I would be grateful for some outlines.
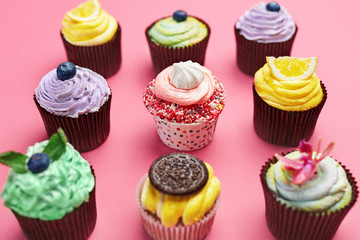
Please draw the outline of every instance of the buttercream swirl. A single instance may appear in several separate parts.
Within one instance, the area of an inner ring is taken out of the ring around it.
[[[248,11],[244,12],[246,13],[240,17],[236,23],[236,29],[238,29],[240,34],[244,36],[246,39],[263,43],[279,42],[283,42],[289,40],[294,34],[296,30],[296,26],[292,18],[284,7],[281,7],[279,12],[273,11],[268,11],[266,8],[266,3],[262,2],[254,6]]]
[[[141,194],[141,203],[144,208],[145,209],[157,215],[160,219],[163,225],[170,227],[175,226],[181,218],[183,225],[190,225],[201,220],[206,213],[212,208],[220,192],[221,188],[220,181],[212,174],[214,173],[212,168],[209,164],[205,163],[209,173],[209,177],[205,186],[199,191],[190,195],[180,196],[175,196],[161,193],[152,186],[148,178],[147,179],[143,187]]]
[[[338,210],[349,204],[351,199],[352,189],[348,181],[344,169],[335,160],[330,157],[325,157],[318,165],[317,174],[302,184],[298,185],[292,183],[289,175],[283,167],[280,161],[270,167],[266,175],[266,178],[268,186],[276,195],[279,200],[288,206],[307,211],[325,211],[329,212]],[[300,152],[296,151],[285,156],[289,158],[299,159]]]
[[[2,193],[4,205],[10,208],[19,214],[26,217],[42,219],[43,220],[51,220],[60,219],[75,208],[79,206],[85,201],[89,200],[89,194],[93,189],[95,184],[95,180],[90,167],[89,163],[80,156],[79,152],[74,149],[71,144],[67,143],[66,150],[57,161],[52,162],[44,172],[33,174],[30,170],[22,174],[17,174],[10,168],[6,184]],[[30,158],[32,154],[42,152],[48,141],[44,141],[28,148],[27,155]]]
[[[100,45],[106,43],[112,39],[115,34],[118,27],[118,24],[114,17],[110,15],[104,10],[101,7],[99,14],[96,18],[86,21],[76,21],[67,15],[66,13],[62,21],[62,28],[61,30],[64,37],[68,42],[74,45],[83,46],[89,46]]]
[[[106,81],[102,76],[88,69],[76,66],[76,74],[73,78],[63,81],[62,81],[57,78],[56,69],[51,71],[43,77],[35,91],[35,96],[38,103],[49,112],[61,116],[66,116],[76,118],[80,115],[98,111],[101,106],[107,101],[110,94],[111,93]]]
[[[305,111],[315,107],[321,102],[323,97],[323,93],[319,79],[315,73],[308,79],[304,80],[290,80],[286,81],[278,80],[273,77],[267,64],[266,64],[255,73],[255,78],[254,83],[256,91],[261,98],[268,104],[276,108],[287,111]]]
[[[186,62],[175,63],[175,64],[166,68],[156,77],[154,85],[154,92],[157,97],[164,100],[185,106],[204,103],[213,95],[215,88],[215,80],[210,71],[202,66],[190,60]]]
[[[182,47],[197,43],[204,39],[208,34],[208,30],[206,24],[197,19],[193,17],[189,16],[185,21],[178,22],[171,17],[164,18],[159,20],[152,26],[148,32],[148,36],[150,37],[152,41],[161,45],[171,47]]]

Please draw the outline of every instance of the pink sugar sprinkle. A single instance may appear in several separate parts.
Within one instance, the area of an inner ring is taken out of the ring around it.
[[[171,108],[172,103],[161,99],[155,96],[153,92],[154,86],[154,80],[149,83],[144,92],[143,97],[143,101],[145,106],[150,113],[171,122],[184,123],[208,122],[212,121],[218,117],[222,111],[225,105],[225,94],[223,86],[217,79],[215,79],[216,87],[213,95],[203,104],[197,104],[189,106],[183,106],[175,104],[175,108]]]

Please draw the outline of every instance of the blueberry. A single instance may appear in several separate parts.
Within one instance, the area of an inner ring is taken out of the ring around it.
[[[181,22],[186,20],[188,16],[186,12],[182,10],[178,10],[174,12],[173,16],[174,20],[178,21],[176,22]]]
[[[70,62],[66,62],[62,63],[58,66],[56,72],[57,70],[57,77],[58,79],[63,81],[69,79],[73,78],[76,74],[76,68],[74,64]]]
[[[280,7],[278,3],[276,2],[271,2],[266,5],[266,9],[269,11],[275,12],[279,12],[280,11]]]
[[[45,153],[37,153],[33,154],[27,163],[28,168],[29,168],[32,173],[40,173],[46,170],[48,167],[50,163],[50,157]]]

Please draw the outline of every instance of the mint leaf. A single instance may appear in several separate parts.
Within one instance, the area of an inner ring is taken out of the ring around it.
[[[27,171],[26,164],[26,159],[29,158],[25,155],[24,154],[12,151],[10,151],[0,154],[0,163],[1,163],[10,167],[17,173],[24,173]]]
[[[58,130],[58,132],[51,136],[48,143],[45,147],[43,151],[43,152],[48,154],[50,158],[54,161],[58,160],[65,151],[66,149],[66,144],[67,140],[66,136],[64,132],[60,127]]]

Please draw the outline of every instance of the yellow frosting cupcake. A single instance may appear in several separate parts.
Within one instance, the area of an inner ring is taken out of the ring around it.
[[[62,29],[61,31],[65,39],[70,43],[74,45],[85,46],[90,46],[103,44],[111,40],[115,34],[118,27],[117,22],[113,16],[109,15],[106,11],[102,9],[100,3],[96,0],[89,0],[75,8],[66,13],[64,18],[62,22]]]

